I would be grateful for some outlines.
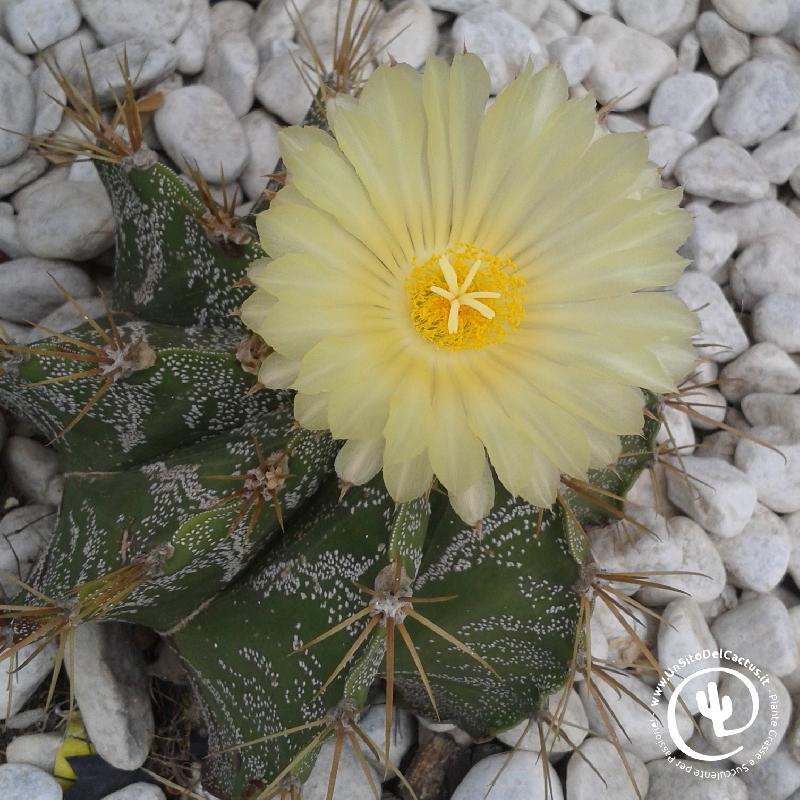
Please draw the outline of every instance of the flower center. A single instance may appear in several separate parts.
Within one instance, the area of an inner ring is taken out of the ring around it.
[[[448,350],[477,349],[501,341],[509,331],[519,326],[524,316],[522,288],[525,280],[516,273],[517,267],[508,257],[494,256],[484,249],[469,245],[451,245],[444,253],[437,253],[421,264],[414,263],[406,282],[412,321],[417,332],[437,347]]]

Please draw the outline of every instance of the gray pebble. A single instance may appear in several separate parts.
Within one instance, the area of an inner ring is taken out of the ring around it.
[[[7,40],[0,35],[0,67],[10,67],[15,69],[23,75],[30,75],[34,68],[33,62],[27,57],[18,52]],[[2,27],[2,4],[0,1],[0,27]]]
[[[729,582],[737,587],[765,594],[775,588],[783,578],[788,567],[791,549],[791,541],[786,526],[780,517],[759,502],[756,507],[752,517],[738,536],[717,541],[717,549],[724,563]]]
[[[21,53],[32,54],[39,48],[43,49],[75,32],[80,25],[81,16],[73,0],[16,0],[7,6],[5,17],[5,25],[14,45]]]
[[[700,52],[700,43],[695,31],[691,29],[681,40],[678,49],[678,71],[689,73],[695,71],[699,62]]]
[[[765,392],[791,394],[800,390],[800,365],[779,347],[771,342],[761,342],[753,345],[742,355],[725,366],[720,375],[719,385],[722,392],[730,402],[739,402],[744,397],[754,392]]]
[[[165,800],[164,792],[157,786],[151,783],[140,783],[129,784],[129,785],[104,797],[103,800]]]
[[[766,140],[757,148],[753,152],[753,157],[759,164],[771,182],[777,184],[785,183],[800,165],[800,130],[779,131]]]
[[[112,622],[93,623],[89,622],[78,626],[69,644],[65,661],[78,706],[88,733],[100,756],[113,766],[125,770],[132,770],[142,766],[147,757],[154,733],[154,721],[144,661],[141,653],[134,645],[131,638],[132,627],[124,623]]]
[[[31,153],[26,153],[20,158],[5,166],[0,167],[0,197],[5,197],[39,177],[47,169],[47,161],[41,156]]]
[[[714,73],[721,77],[727,75],[737,67],[744,63],[750,57],[750,44],[749,37],[729,24],[713,11],[707,11],[700,15],[697,22],[696,32],[702,49]]]
[[[99,101],[103,103],[113,102],[114,95],[120,96],[125,86],[118,63],[127,55],[131,79],[136,89],[144,89],[164,79],[174,72],[178,59],[178,53],[172,45],[157,38],[133,38],[112,46],[88,54],[86,58]],[[84,91],[88,89],[83,63],[74,66],[69,72],[69,77]]]
[[[300,73],[304,70],[303,63],[311,57],[307,50],[293,46],[293,51],[280,53],[263,64],[256,81],[255,91],[258,99],[267,111],[289,124],[302,124],[313,99],[306,82],[309,76]]]
[[[592,737],[583,742],[576,753],[572,755],[567,765],[566,782],[567,797],[571,800],[639,800],[647,795],[649,780],[647,769],[643,761],[635,754],[626,751],[625,756],[628,766],[634,777],[635,785],[633,785],[618,751],[610,742],[598,737]]]
[[[696,311],[701,325],[702,331],[698,338],[704,356],[718,363],[725,363],[732,360],[745,351],[748,346],[748,337],[718,285],[710,278],[702,273],[690,271],[683,274],[674,287],[674,291],[689,308]]]
[[[53,506],[32,503],[8,510],[0,520],[0,570],[10,573],[22,580],[26,580],[31,569],[52,537],[58,514]],[[9,598],[15,596],[20,587],[0,574],[0,587]]]
[[[678,22],[685,5],[685,0],[617,0],[618,11],[624,21],[628,26],[654,36],[662,34]]]
[[[64,181],[41,187],[27,196],[18,208],[19,233],[22,243],[32,254],[41,258],[64,259],[82,261],[94,258],[113,245],[115,225],[111,204],[102,184],[83,182]]]
[[[155,113],[155,125],[160,140],[172,160],[183,170],[186,164],[196,165],[207,180],[218,182],[222,171],[228,181],[237,179],[245,167],[250,152],[241,125],[226,101],[219,93],[206,86],[195,85],[173,91],[166,96],[163,104]]]
[[[394,58],[397,62],[407,63],[416,68],[421,66],[429,54],[436,51],[439,35],[433,12],[424,0],[404,0],[395,6],[375,25],[373,39],[378,60],[385,63]]]
[[[680,254],[692,261],[695,268],[711,276],[724,264],[737,248],[738,238],[735,229],[711,209],[698,203],[691,203],[687,207],[694,217],[694,224],[692,232],[688,240],[679,250]]]
[[[654,94],[649,107],[649,126],[669,125],[677,129],[691,133],[697,131],[709,116],[718,99],[717,82],[710,76],[700,73],[681,73],[667,78],[659,85]]]
[[[749,480],[757,491],[759,500],[770,509],[780,514],[791,513],[800,510],[800,429],[789,430],[776,426],[758,426],[749,431],[750,436],[759,441],[744,438],[737,444],[735,459],[736,466],[747,475]]]
[[[616,20],[608,17],[598,16],[586,20],[580,28],[580,34],[593,40],[595,47],[595,60],[587,79],[601,103],[606,103],[615,98],[620,98],[615,107],[622,111],[637,108],[647,102],[656,86],[677,69],[677,57],[672,48],[654,37],[628,27]]]
[[[769,59],[755,59],[740,66],[725,82],[720,93],[719,101],[712,115],[714,125],[721,134],[744,146],[751,146],[760,143],[783,128],[800,106],[800,71],[785,62]]]
[[[754,306],[751,322],[754,340],[758,342],[772,342],[788,353],[800,353],[800,297],[775,293],[764,296]]]
[[[240,179],[245,195],[249,199],[254,200],[260,196],[266,187],[270,174],[274,171],[279,158],[278,133],[278,127],[272,119],[263,110],[257,109],[244,116],[241,121],[245,136],[248,142],[250,150],[250,156],[246,168],[241,174]]]
[[[2,453],[2,460],[11,482],[22,497],[34,503],[49,506],[59,505],[63,484],[59,462],[55,451],[29,438],[20,436],[10,436]]]
[[[211,24],[209,6],[209,0],[192,0],[192,7],[189,21],[180,35],[175,41],[174,45],[178,55],[177,69],[185,75],[195,75],[203,69],[211,36]]]
[[[781,237],[772,235],[765,237],[751,244],[741,252],[731,270],[730,277],[730,286],[732,294],[740,307],[746,310],[751,310],[759,300],[766,295],[783,293],[800,297],[800,253],[795,245]]]
[[[52,335],[43,329],[60,332],[65,332],[82,325],[85,321],[84,317],[75,308],[71,302],[66,302],[37,322],[42,328],[32,328],[25,338],[25,343],[29,345]],[[101,298],[93,296],[83,298],[79,297],[75,298],[82,308],[91,319],[99,319],[107,313],[107,309]]]
[[[247,34],[237,31],[230,31],[213,41],[206,56],[205,67],[201,77],[201,82],[218,92],[226,101],[236,116],[240,117],[247,113],[253,105],[255,81],[259,71],[259,58],[255,47]]]
[[[787,24],[789,17],[789,8],[787,0],[721,0],[711,0],[712,7],[730,24],[742,31],[757,35],[767,35],[779,32]]]
[[[487,6],[481,6],[457,18],[452,28],[451,39],[454,51],[461,52],[465,48],[482,59],[490,75],[492,93],[496,94],[532,59],[537,66],[542,66],[548,62],[547,52],[537,39],[532,30],[507,12]]]
[[[93,285],[84,270],[68,262],[47,260],[32,257],[16,259],[3,264],[0,274],[0,317],[15,322],[36,322],[63,304],[64,298],[52,278],[56,279],[64,288],[74,296],[80,297],[89,295],[93,290]]]
[[[191,0],[78,0],[78,4],[86,20],[98,36],[99,41],[105,45],[115,44],[133,37],[152,37],[171,42],[176,39],[188,22],[191,11]]]
[[[733,203],[747,202],[765,198],[770,190],[770,184],[759,165],[744,148],[723,137],[715,137],[704,142],[681,158],[675,168],[676,177],[690,194]]]
[[[34,88],[30,79],[12,67],[3,66],[0,61],[0,166],[9,164],[23,154],[27,148],[26,135],[32,133],[35,116],[35,105]]]
[[[552,42],[547,48],[552,61],[561,65],[566,75],[569,85],[573,86],[583,81],[591,69],[594,59],[594,42],[586,36],[568,36]]]
[[[0,768],[0,797],[19,800],[61,800],[62,796],[61,788],[53,776],[38,768],[27,764],[2,764]]]
[[[788,429],[795,429],[800,430],[800,395],[793,395],[763,392],[754,392],[743,398],[741,403],[742,411],[750,424],[754,426],[775,425]]]

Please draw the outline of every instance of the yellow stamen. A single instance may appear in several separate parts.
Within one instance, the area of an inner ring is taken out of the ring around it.
[[[525,281],[516,272],[516,265],[507,257],[494,256],[484,249],[469,245],[451,245],[446,252],[435,254],[422,264],[414,264],[406,282],[412,321],[417,332],[437,347],[449,350],[476,349],[498,342],[512,329],[516,328],[524,318],[523,297],[520,291]]]

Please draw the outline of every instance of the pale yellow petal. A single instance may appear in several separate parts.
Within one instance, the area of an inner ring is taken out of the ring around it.
[[[398,384],[391,400],[388,419],[384,432],[386,443],[384,459],[388,464],[407,461],[426,449],[435,420],[432,408],[432,374],[426,364],[413,365]]]
[[[309,205],[300,205],[286,202],[278,205],[274,204],[266,211],[257,216],[256,222],[261,243],[268,255],[275,259],[288,254],[307,254],[314,257],[316,261],[338,272],[352,276],[366,276],[371,273],[374,279],[388,286],[393,284],[394,280],[384,264],[366,247],[353,236],[343,229],[333,217],[320,209]],[[279,197],[287,190],[281,190]]]
[[[452,229],[459,232],[463,226],[473,173],[475,153],[481,121],[490,93],[490,79],[485,67],[478,56],[467,54],[455,54],[450,75],[449,96],[449,116],[448,120],[453,196]]]
[[[482,120],[476,148],[474,170],[462,229],[454,231],[455,240],[473,241],[477,234],[480,222],[491,207],[495,193],[517,166],[517,162],[532,140],[541,132],[549,118],[568,97],[568,86],[563,70],[555,66],[548,67],[535,74],[530,61],[517,78],[500,93]]]
[[[329,336],[323,339],[306,352],[301,361],[299,371],[293,387],[300,391],[311,394],[327,391],[332,391],[343,384],[363,379],[382,367],[386,361],[399,354],[396,337],[389,331],[365,336],[361,334],[346,336]]]
[[[452,201],[452,168],[449,144],[449,117],[448,102],[450,69],[444,60],[432,55],[427,62],[423,78],[423,101],[427,124],[426,131],[426,151],[431,191],[432,239],[430,246],[432,250],[440,251],[446,248],[450,240]]]
[[[384,443],[382,438],[366,440],[348,440],[339,451],[336,457],[334,466],[337,474],[343,482],[355,485],[361,485],[368,482],[380,472],[382,464],[382,456]]]
[[[494,480],[488,462],[484,458],[484,464],[480,479],[474,484],[461,493],[450,492],[448,497],[455,512],[467,525],[476,526],[491,512],[495,496],[495,489]]]
[[[423,452],[408,461],[388,464],[384,464],[383,475],[387,489],[392,498],[399,503],[408,502],[426,493],[430,489],[433,478],[433,472],[428,459],[427,453]]]
[[[292,183],[313,203],[333,216],[341,226],[368,247],[392,272],[397,273],[404,263],[401,248],[375,210],[364,187],[352,166],[346,159],[331,136],[317,129],[293,127],[283,130],[279,136],[282,157],[290,173]]]
[[[280,300],[299,305],[369,305],[390,308],[391,304],[387,287],[372,271],[350,272],[334,269],[313,255],[290,253],[271,261],[264,259],[254,263],[247,273],[255,285],[266,290]]]
[[[299,362],[284,357],[279,353],[273,352],[264,359],[258,371],[258,381],[268,389],[284,389],[289,388],[296,378],[299,368]]]
[[[306,395],[302,393],[296,393],[294,401],[294,414],[297,421],[305,428],[312,430],[327,430],[329,426],[328,421],[328,396],[324,394],[316,395]]]
[[[458,493],[463,492],[479,480],[484,458],[484,447],[468,425],[462,401],[461,393],[449,378],[438,375],[433,398],[433,413],[435,421],[428,446],[428,455],[435,474],[442,484],[450,491]]]
[[[271,295],[267,292],[262,290],[255,290],[242,304],[240,308],[240,317],[244,325],[253,330],[258,331],[269,315],[276,304],[276,298]]]

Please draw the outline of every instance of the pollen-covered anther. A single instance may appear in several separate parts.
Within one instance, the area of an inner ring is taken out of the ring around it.
[[[444,252],[435,254],[422,264],[415,264],[406,281],[412,322],[417,332],[437,347],[448,350],[477,349],[501,341],[509,331],[519,326],[524,316],[521,290],[525,280],[517,273],[517,267],[511,259],[490,254],[487,250],[470,245],[453,245]]]

